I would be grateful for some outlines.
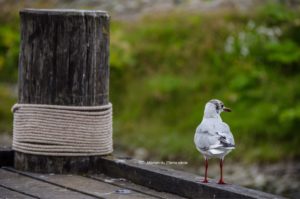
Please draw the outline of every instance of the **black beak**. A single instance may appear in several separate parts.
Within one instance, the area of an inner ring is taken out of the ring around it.
[[[231,112],[231,109],[226,107],[225,108],[224,106],[223,111],[227,112]]]

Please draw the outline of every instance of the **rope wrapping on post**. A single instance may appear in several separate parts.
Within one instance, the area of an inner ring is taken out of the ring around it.
[[[111,103],[101,106],[67,106],[55,105],[33,104],[15,104],[11,110],[14,114],[13,129],[13,150],[30,154],[54,156],[80,156],[103,155],[112,153],[113,149],[112,130],[112,104]]]

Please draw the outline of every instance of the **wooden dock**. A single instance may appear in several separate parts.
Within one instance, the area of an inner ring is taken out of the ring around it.
[[[118,198],[122,199],[149,198],[181,198],[181,197],[171,194],[160,192],[141,186],[132,183],[122,178],[112,178],[102,174],[88,175],[84,176],[76,175],[66,175],[44,174],[40,174],[18,171],[10,167],[5,167],[0,169],[0,198],[40,198],[47,198],[51,199],[58,198],[86,199],[95,198],[112,198],[110,199]]]
[[[33,173],[14,169],[13,165],[14,153],[11,149],[0,149],[0,199],[37,198],[53,199],[70,198],[74,199],[105,198],[133,199],[140,198],[175,198],[226,198],[259,199],[263,198],[270,199],[278,198],[279,199],[283,197],[270,194],[246,188],[231,184],[223,185],[218,185],[215,181],[211,179],[209,184],[204,184],[198,181],[199,176],[192,174],[163,167],[144,164],[140,161],[128,158],[123,158],[111,156],[107,156],[100,159],[97,164],[98,173],[72,174],[53,174]]]

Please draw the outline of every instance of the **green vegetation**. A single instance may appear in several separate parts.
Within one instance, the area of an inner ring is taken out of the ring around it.
[[[9,14],[3,11],[0,15],[0,77],[0,133],[7,133],[12,131],[12,115],[10,110],[12,106],[16,101],[15,87],[14,85],[17,80],[17,74],[19,46],[19,23],[16,16],[13,14]]]
[[[0,82],[7,82],[12,83],[17,81],[17,65],[18,61],[19,45],[19,22],[15,19],[13,20],[4,16],[3,14],[0,14],[0,69]]]
[[[12,131],[12,119],[11,108],[16,101],[16,100],[12,92],[13,88],[9,85],[6,85],[0,84],[0,133],[8,133]]]
[[[170,13],[147,17],[135,23],[113,21],[111,29],[111,100],[114,105],[114,138],[116,145],[132,152],[137,148],[144,148],[149,151],[151,155],[164,159],[171,159],[180,158],[191,162],[200,160],[199,154],[194,147],[193,138],[195,129],[202,119],[204,105],[209,99],[216,98],[223,100],[225,104],[233,109],[232,113],[223,115],[223,120],[229,123],[236,140],[237,149],[228,157],[235,160],[250,161],[254,159],[262,161],[276,161],[282,158],[299,158],[300,132],[299,134],[300,120],[300,12],[294,11],[279,5],[268,5],[248,15],[239,13],[226,12],[201,15],[182,13]],[[17,57],[8,53],[14,54],[18,46],[18,39],[8,34],[13,39],[12,48],[3,48],[7,39],[1,39],[0,48],[1,56],[6,64],[0,64],[0,76],[3,81],[15,80],[15,66]],[[11,99],[0,86],[0,113],[1,119],[10,121],[11,117],[3,113],[10,109],[10,102],[2,106],[2,102]],[[0,130],[7,128],[2,121]],[[1,29],[9,29],[7,25]],[[4,70],[6,75],[1,75]]]

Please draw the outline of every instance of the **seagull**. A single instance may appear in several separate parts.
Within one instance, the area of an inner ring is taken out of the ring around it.
[[[224,111],[227,112],[231,112],[230,108],[225,107],[223,102],[217,99],[213,99],[206,103],[202,122],[198,126],[195,133],[194,140],[195,145],[198,151],[204,156],[205,162],[205,177],[202,183],[208,183],[207,177],[208,161],[209,158],[220,158],[220,179],[218,184],[225,184],[223,177],[223,167],[224,157],[233,149],[235,149],[235,144],[233,136],[228,125],[222,121],[220,114]]]

